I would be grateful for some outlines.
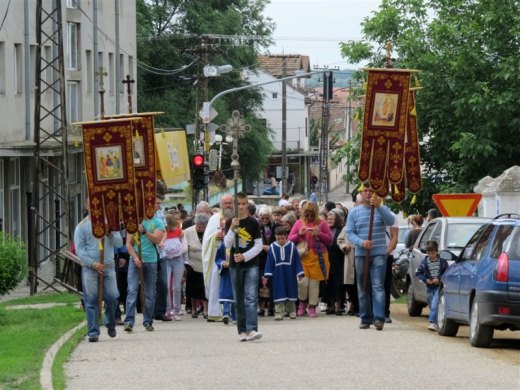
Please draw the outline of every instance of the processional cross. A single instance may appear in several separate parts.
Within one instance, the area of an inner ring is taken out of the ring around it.
[[[128,95],[128,113],[131,114],[133,110],[132,107],[132,91],[131,84],[135,84],[135,80],[131,78],[129,74],[128,73],[126,77],[122,82],[122,83],[127,85],[127,91],[126,91]]]
[[[108,72],[104,71],[103,67],[99,67],[99,71],[95,72],[95,76],[99,76],[99,89],[98,93],[100,94],[100,113],[101,119],[104,119],[105,115],[104,98],[104,92],[105,94],[104,85],[104,77],[108,76]]]

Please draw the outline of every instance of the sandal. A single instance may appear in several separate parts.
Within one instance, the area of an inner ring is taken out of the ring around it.
[[[191,317],[194,318],[198,318],[199,312],[196,310],[192,312]]]

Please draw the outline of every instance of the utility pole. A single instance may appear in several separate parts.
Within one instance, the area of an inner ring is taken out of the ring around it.
[[[320,202],[324,202],[328,201],[329,182],[328,163],[329,153],[328,155],[329,145],[328,141],[330,112],[330,101],[333,95],[333,72],[326,68],[325,67],[323,74],[323,91],[322,114],[322,126],[319,147],[319,172],[318,189]]]
[[[281,147],[282,167],[282,173],[281,177],[282,183],[282,194],[287,194],[287,146],[287,91],[286,80],[282,80],[282,143]],[[284,57],[283,61],[282,72],[282,79],[286,77],[287,67],[287,57]]]

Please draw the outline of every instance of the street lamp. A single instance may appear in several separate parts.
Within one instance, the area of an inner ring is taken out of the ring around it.
[[[215,138],[215,142],[219,147],[217,170],[221,169],[222,149],[223,144],[224,144],[222,135],[216,133]],[[225,144],[230,144],[233,142],[233,138],[230,134],[225,137]]]

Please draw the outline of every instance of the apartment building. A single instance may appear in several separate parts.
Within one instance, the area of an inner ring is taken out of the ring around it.
[[[34,170],[34,113],[36,62],[36,20],[37,0],[0,0],[0,116],[2,120],[0,124],[0,229],[12,235],[19,236],[26,241],[28,236],[28,210],[33,181],[37,174]],[[100,116],[99,79],[96,74],[100,67],[108,74],[104,79],[104,104],[106,113],[127,113],[126,89],[122,81],[128,73],[132,79],[136,79],[136,6],[133,0],[61,0],[65,79],[66,123],[95,120]],[[70,217],[69,222],[72,227],[82,218],[85,193],[82,150],[80,143],[71,143],[68,148],[68,162],[70,181]],[[40,95],[42,105],[50,107],[60,97],[50,91]],[[42,49],[42,57],[50,60],[58,48],[46,44]],[[47,214],[55,212],[55,205],[44,199],[40,205],[40,210]],[[43,9],[50,13],[55,0],[43,0]],[[44,152],[61,159],[62,149],[51,149]],[[52,69],[46,69],[41,75],[49,80],[54,77]],[[50,172],[46,172],[50,184],[55,180]],[[57,126],[48,119],[44,126]],[[51,246],[53,237],[48,237]]]

